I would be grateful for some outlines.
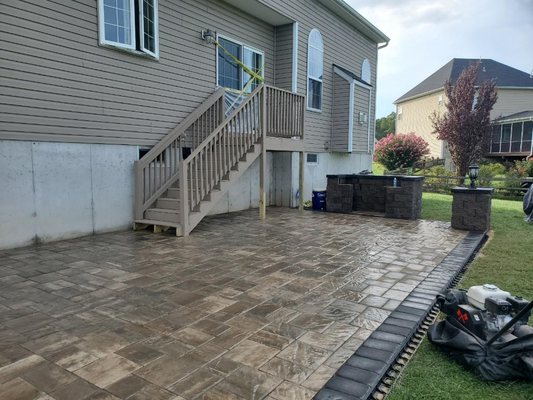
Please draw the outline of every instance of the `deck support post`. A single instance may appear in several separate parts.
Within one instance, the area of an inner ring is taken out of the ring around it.
[[[267,119],[266,121],[267,114],[266,89],[264,86],[262,90],[261,117],[261,131],[262,135],[261,144],[260,169],[260,190],[259,205],[260,219],[265,221],[266,217],[266,166],[267,161],[266,146],[266,141]]]
[[[299,152],[299,201],[298,208],[301,213],[304,209],[304,193],[303,195],[304,189],[304,152]]]

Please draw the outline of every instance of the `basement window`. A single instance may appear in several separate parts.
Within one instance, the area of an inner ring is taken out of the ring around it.
[[[307,153],[306,156],[306,163],[309,165],[317,165],[318,163],[318,154],[316,153]]]
[[[159,58],[158,15],[158,0],[98,0],[99,20],[99,41],[101,45],[105,45],[141,54],[146,54],[155,58]]]

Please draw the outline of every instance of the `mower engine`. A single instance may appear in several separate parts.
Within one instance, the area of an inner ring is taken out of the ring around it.
[[[488,340],[497,333],[517,315],[529,302],[521,297],[513,296],[508,292],[502,290],[492,284],[487,284],[480,286],[473,286],[467,290],[451,289],[446,292],[444,296],[438,297],[441,304],[441,311],[454,318],[473,334],[484,340]],[[533,333],[533,327],[527,325],[531,310],[513,324],[509,331],[500,337],[498,341],[507,341]]]

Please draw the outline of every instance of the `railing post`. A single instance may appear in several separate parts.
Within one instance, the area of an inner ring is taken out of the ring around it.
[[[260,169],[260,192],[259,203],[260,219],[262,220],[266,219],[266,150],[267,112],[267,87],[263,86],[261,93],[262,97],[261,108],[261,146]]]
[[[184,160],[180,161],[179,170],[180,205],[180,210],[182,230],[182,236],[188,236],[189,232],[189,218],[188,183],[188,164]]]
[[[300,212],[303,212],[304,208],[304,156],[304,152],[299,152],[299,201],[298,208]]]
[[[142,207],[144,203],[144,177],[143,168],[140,167],[139,161],[134,161],[135,179],[135,190],[134,213],[134,219],[139,220],[143,219],[143,214]]]

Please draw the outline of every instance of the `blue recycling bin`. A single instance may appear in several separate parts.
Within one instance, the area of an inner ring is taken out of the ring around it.
[[[313,190],[312,193],[312,208],[313,210],[322,211],[326,211],[326,190]]]

